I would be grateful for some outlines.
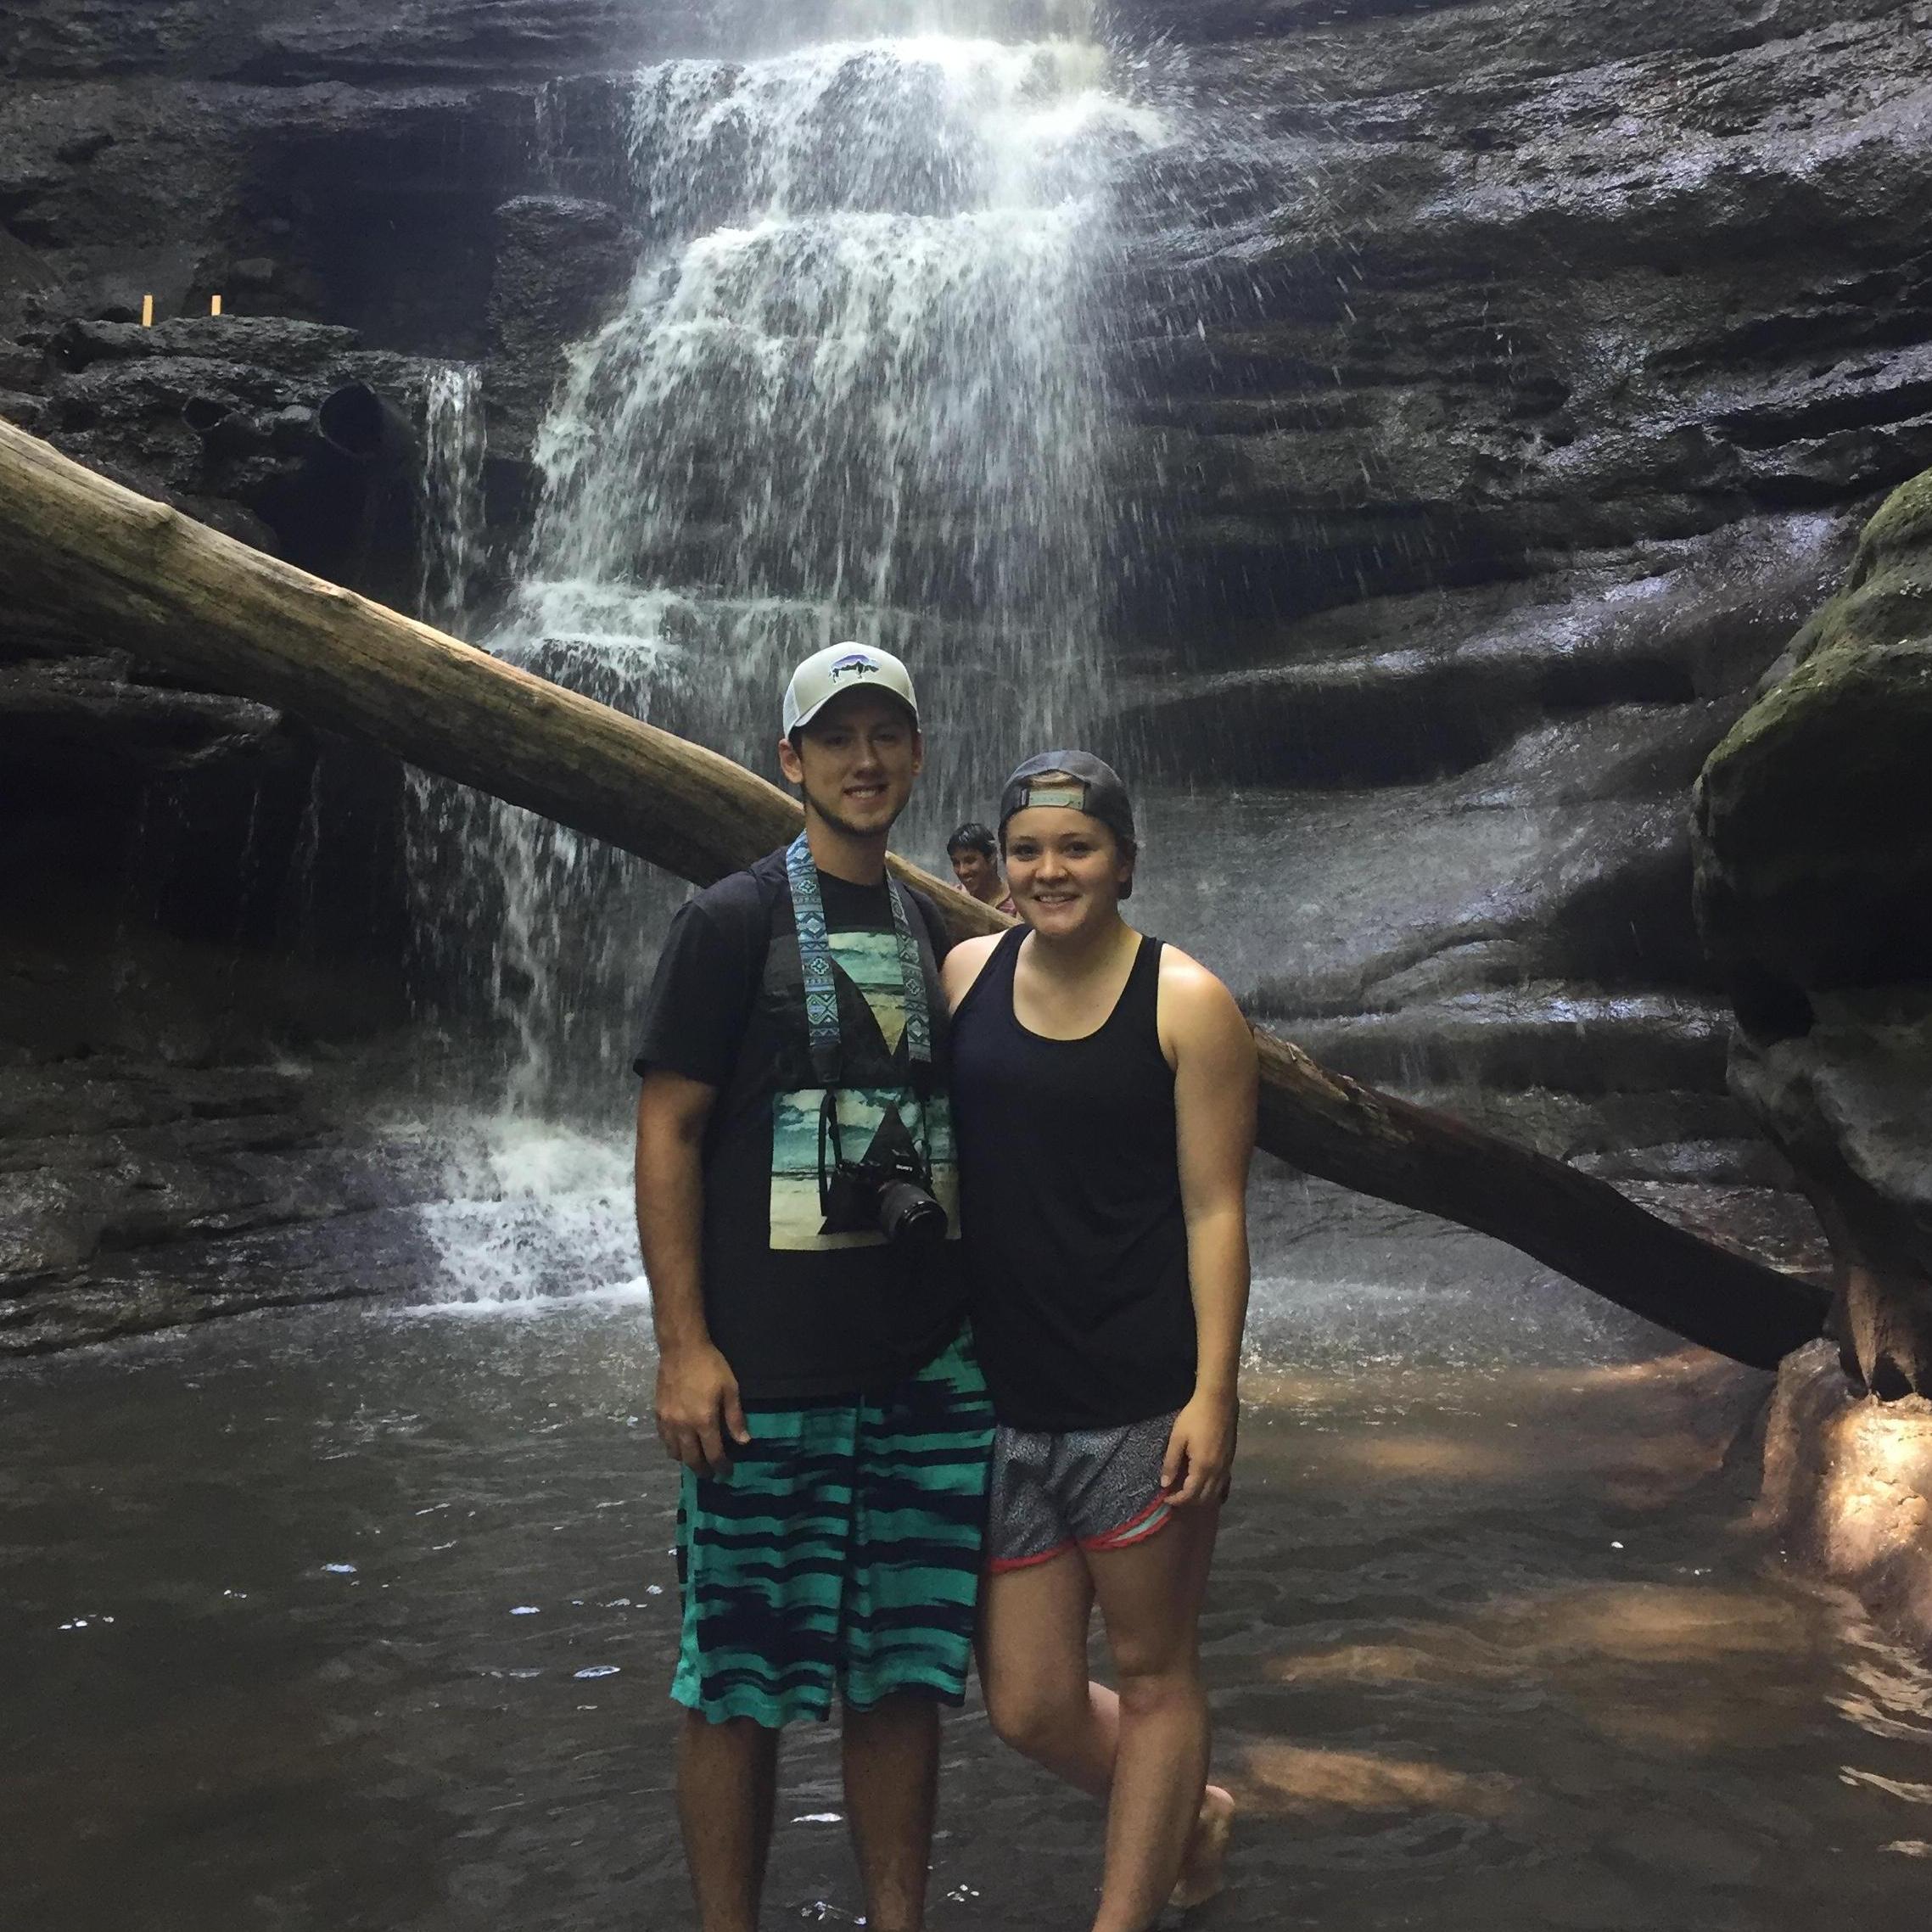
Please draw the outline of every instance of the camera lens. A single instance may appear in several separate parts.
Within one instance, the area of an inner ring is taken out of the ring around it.
[[[949,1224],[945,1209],[926,1190],[909,1182],[897,1181],[888,1184],[880,1190],[879,1225],[894,1247],[923,1252],[936,1250],[945,1238]]]

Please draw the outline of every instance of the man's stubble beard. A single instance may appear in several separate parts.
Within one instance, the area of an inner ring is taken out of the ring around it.
[[[849,837],[860,840],[887,837],[910,802],[910,788],[905,798],[902,799],[885,825],[875,830],[855,826],[837,810],[828,807],[823,798],[809,786],[801,786],[806,801],[819,818],[832,828]]]

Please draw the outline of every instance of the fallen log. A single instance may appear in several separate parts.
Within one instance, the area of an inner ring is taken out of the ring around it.
[[[795,801],[728,759],[501,662],[424,625],[243,545],[71,462],[45,443],[0,420],[0,585],[12,596],[99,626],[118,643],[217,690],[274,705],[611,843],[688,879],[708,883],[793,836],[801,819]],[[1515,1246],[1595,1292],[1694,1341],[1766,1369],[1820,1333],[1828,1304],[1823,1291],[1655,1218],[1607,1184],[1502,1138],[1326,1072],[1295,1047],[1257,1029],[1263,1080],[1260,1145],[1311,1174],[1474,1228]],[[1005,920],[916,867],[898,865],[902,874],[932,893],[957,934],[991,932]]]

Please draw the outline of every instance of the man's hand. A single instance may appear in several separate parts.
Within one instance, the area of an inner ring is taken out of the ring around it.
[[[741,1403],[736,1380],[723,1354],[709,1341],[661,1352],[656,1386],[656,1425],[668,1455],[700,1476],[721,1476],[730,1467],[729,1442],[744,1445],[752,1440]]]
[[[1162,1485],[1168,1503],[1175,1509],[1217,1505],[1225,1499],[1229,1487],[1237,1430],[1238,1406],[1235,1397],[1198,1394],[1176,1416],[1162,1464]]]

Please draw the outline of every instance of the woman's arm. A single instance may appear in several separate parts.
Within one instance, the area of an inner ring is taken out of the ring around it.
[[[1226,987],[1191,958],[1168,947],[1163,953],[1158,1008],[1162,1044],[1174,1067],[1179,1163],[1196,1329],[1198,1365],[1194,1397],[1176,1420],[1163,1468],[1163,1482],[1176,1506],[1218,1503],[1224,1493],[1235,1449],[1240,1347],[1249,1294],[1250,1267],[1246,1222],[1246,1187],[1255,1136],[1258,1073],[1252,1031]]]
[[[948,952],[941,966],[942,983],[950,1010],[956,1010],[986,965],[1002,935],[995,934],[969,938],[955,944]]]

